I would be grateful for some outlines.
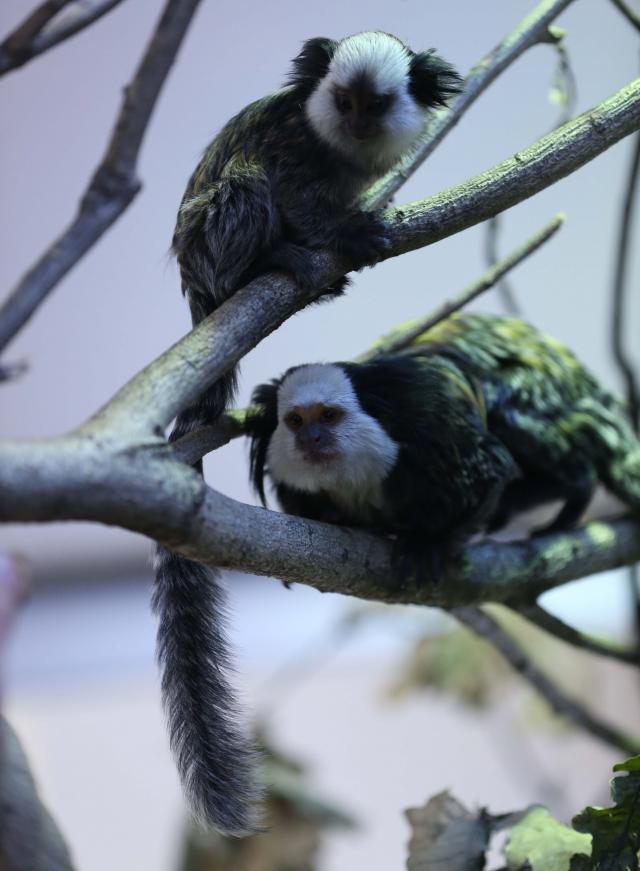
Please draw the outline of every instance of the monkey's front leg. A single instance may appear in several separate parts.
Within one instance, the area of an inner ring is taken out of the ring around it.
[[[354,269],[359,270],[366,266],[373,266],[382,259],[390,246],[390,235],[387,227],[378,212],[355,211],[349,215],[336,227],[336,237],[335,246],[337,250],[345,255],[353,264]]]

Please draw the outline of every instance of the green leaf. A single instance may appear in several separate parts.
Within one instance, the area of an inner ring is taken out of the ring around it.
[[[529,868],[533,871],[568,871],[571,858],[574,854],[590,855],[591,849],[591,839],[589,835],[579,833],[555,820],[545,807],[537,807],[528,812],[522,821],[512,829],[505,851],[507,866],[510,871],[519,871],[523,868]]]
[[[615,805],[609,808],[587,807],[573,819],[573,826],[577,831],[590,834],[592,838],[592,856],[589,865],[572,864],[571,871],[631,871],[637,871],[640,867],[639,857],[640,845],[640,756],[636,756],[616,765],[613,770],[626,773],[613,779],[611,785],[611,795]]]

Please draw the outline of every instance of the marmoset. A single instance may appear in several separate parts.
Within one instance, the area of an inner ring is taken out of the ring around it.
[[[515,512],[557,499],[564,504],[546,530],[567,529],[579,519],[599,481],[634,510],[640,510],[640,444],[626,418],[621,401],[605,390],[566,347],[521,321],[512,318],[467,314],[451,316],[401,351],[366,363],[307,364],[291,369],[280,378],[256,388],[247,428],[251,438],[251,478],[264,504],[267,474],[286,513],[394,534],[398,552],[429,560],[429,569],[442,564],[442,556],[456,551],[475,532],[501,528]]]
[[[189,182],[178,215],[173,246],[194,324],[199,323],[254,277],[269,270],[284,270],[305,286],[313,283],[309,251],[326,247],[347,256],[354,269],[377,262],[388,243],[381,218],[358,207],[358,199],[367,187],[417,144],[430,112],[460,90],[461,80],[456,71],[433,51],[415,53],[394,36],[379,32],[367,32],[336,41],[320,38],[308,40],[295,60],[286,88],[254,102],[229,121],[209,146]],[[255,802],[260,792],[255,785],[252,746],[236,723],[234,699],[226,676],[227,652],[220,624],[223,594],[216,573],[162,547],[157,547],[153,606],[159,618],[158,655],[162,670],[162,690],[172,745],[185,793],[196,816],[224,832],[239,835],[256,829]],[[236,376],[233,370],[203,393],[196,403],[178,415],[170,441],[216,420],[232,398]],[[344,280],[325,290],[336,295],[344,286]]]

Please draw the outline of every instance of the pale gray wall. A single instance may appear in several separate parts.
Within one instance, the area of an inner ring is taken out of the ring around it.
[[[175,212],[186,180],[204,146],[229,115],[255,97],[277,87],[302,40],[318,33],[336,37],[359,30],[379,28],[394,32],[417,48],[435,46],[464,72],[489,49],[534,5],[534,0],[423,0],[302,3],[286,0],[269,3],[208,1],[202,6],[158,106],[141,155],[140,172],[145,188],[120,222],[60,286],[11,348],[10,358],[27,357],[32,369],[24,379],[1,389],[0,435],[43,436],[72,428],[110,396],[128,378],[187,330],[189,323],[174,264],[166,258]],[[86,33],[0,81],[0,111],[5,133],[0,141],[4,214],[0,229],[0,293],[4,294],[72,216],[79,196],[102,151],[124,86],[162,5],[160,0],[129,0]],[[569,343],[611,385],[617,380],[608,355],[606,333],[612,245],[630,144],[624,141],[574,176],[509,212],[504,221],[503,250],[518,243],[559,210],[567,212],[569,220],[561,235],[517,273],[515,280],[529,319]],[[336,303],[306,310],[254,351],[244,364],[239,402],[245,402],[254,383],[303,360],[344,358],[353,355],[396,321],[421,313],[472,279],[482,268],[482,230],[475,228],[435,246],[393,261],[357,277],[348,295]],[[545,133],[558,113],[546,97],[556,58],[548,46],[532,49],[487,93],[401,194],[400,199],[420,198],[487,168]],[[582,0],[561,17],[579,84],[579,111],[603,99],[638,73],[637,37],[606,0]],[[71,561],[90,563],[143,556],[149,544],[136,536],[91,525],[1,530],[2,543],[21,548],[46,571]],[[247,499],[245,446],[236,443],[207,462],[210,481],[227,493]],[[31,5],[23,0],[4,0],[0,12],[1,31],[15,24]],[[640,307],[636,293],[628,335],[638,335]],[[500,310],[496,297],[486,296],[479,305],[485,310]],[[637,288],[640,262],[636,252],[633,277]]]

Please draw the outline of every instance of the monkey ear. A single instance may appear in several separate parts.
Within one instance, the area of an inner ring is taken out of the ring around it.
[[[415,54],[411,62],[409,74],[410,75],[409,90],[418,103],[426,107],[434,107],[445,106],[449,98],[460,92],[462,88],[463,80],[454,68],[446,61],[437,55],[433,49],[429,51]]]
[[[292,69],[285,84],[301,89],[305,97],[311,93],[317,84],[326,74],[329,64],[338,45],[337,41],[322,37],[317,37],[305,41],[301,51],[292,63]]]
[[[250,479],[254,489],[259,496],[263,506],[267,506],[264,484],[267,452],[271,438],[278,424],[277,409],[277,401],[278,389],[282,379],[278,379],[266,384],[259,385],[254,389],[251,399],[252,407],[247,414],[244,425],[244,432],[250,439]]]

